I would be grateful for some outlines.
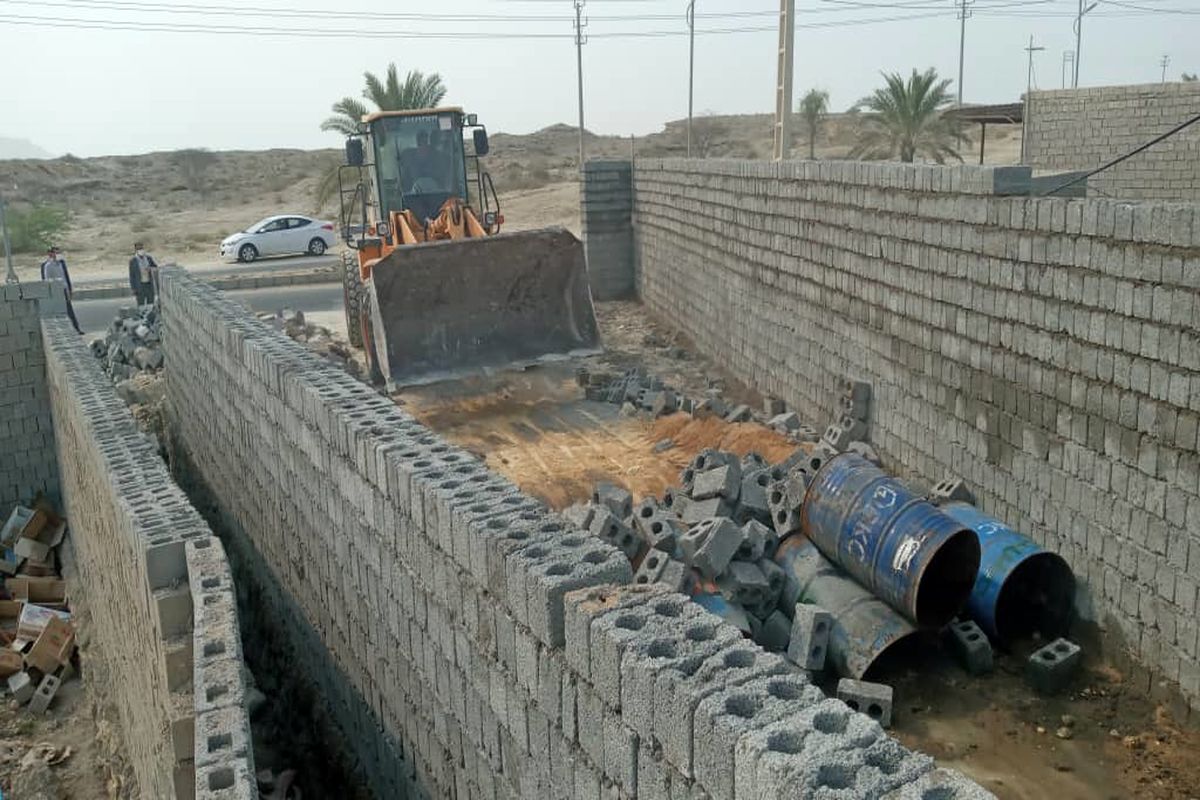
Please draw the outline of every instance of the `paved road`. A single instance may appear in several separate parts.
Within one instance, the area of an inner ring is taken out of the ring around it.
[[[231,291],[226,293],[255,312],[264,311],[273,312],[286,307],[292,309],[303,311],[312,323],[321,325],[344,332],[343,300],[342,287],[337,284],[316,284],[310,285]],[[75,302],[75,310],[81,326],[88,335],[102,334],[117,315],[119,308],[130,304],[129,298],[114,298]]]
[[[292,272],[334,266],[340,263],[340,255],[335,253],[318,257],[309,256],[265,258],[250,264],[234,264],[218,261],[180,264],[191,272],[211,277],[216,277],[277,272]],[[80,276],[74,283],[80,287],[92,284],[108,284],[127,280],[129,274],[123,269],[90,272]]]

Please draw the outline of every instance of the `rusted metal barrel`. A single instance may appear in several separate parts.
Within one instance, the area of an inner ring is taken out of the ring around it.
[[[855,453],[844,453],[827,461],[813,478],[801,509],[801,529],[818,548],[873,593],[922,628],[941,628],[964,607],[975,581],[980,561],[980,544],[974,532],[945,514],[912,489]]]
[[[1038,632],[1050,640],[1067,633],[1073,615],[1075,579],[1071,568],[1061,556],[1045,550],[1029,538],[964,502],[953,502],[941,506],[941,510],[960,524],[976,531],[981,547],[981,559],[977,577],[967,605],[968,612],[990,637],[1003,644]]]
[[[895,649],[918,632],[916,628],[900,614],[866,590],[830,561],[804,535],[794,535],[787,538],[778,548],[774,561],[786,572],[787,581],[782,604],[790,608],[801,601],[817,604],[830,613],[833,619],[828,652],[828,662],[839,676],[861,679],[890,651]]]

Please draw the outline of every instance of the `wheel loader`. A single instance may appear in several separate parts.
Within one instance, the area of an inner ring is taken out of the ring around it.
[[[374,112],[363,117],[358,134],[346,140],[346,162],[338,171],[342,235],[348,246],[343,262],[347,329],[352,343],[365,349],[372,378],[390,388],[435,381],[464,373],[598,351],[599,338],[581,242],[562,227],[501,234],[504,219],[492,179],[479,162],[489,151],[486,129],[459,107],[414,110]],[[471,149],[465,143],[466,131],[471,131]]]

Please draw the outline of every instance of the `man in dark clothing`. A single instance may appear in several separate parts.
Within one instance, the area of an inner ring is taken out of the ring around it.
[[[66,263],[59,253],[56,247],[51,246],[47,251],[46,259],[41,263],[41,280],[46,281],[58,281],[65,284],[65,297],[66,313],[77,333],[83,333],[78,323],[73,307],[71,298],[72,292],[72,285]]]
[[[152,257],[145,251],[142,243],[138,241],[135,245],[135,252],[129,263],[129,279],[130,285],[139,306],[153,304],[155,299],[155,293],[152,269],[156,270],[158,266]]]

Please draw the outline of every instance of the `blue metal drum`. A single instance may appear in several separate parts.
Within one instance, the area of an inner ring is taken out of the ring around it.
[[[960,524],[976,531],[981,547],[980,568],[967,605],[968,613],[989,636],[1001,643],[1007,643],[1037,632],[1051,639],[1066,634],[1073,616],[1075,580],[1072,570],[1063,558],[1042,548],[1035,542],[967,503],[954,502],[941,506],[942,511]]]
[[[804,535],[792,535],[780,544],[774,559],[787,576],[784,592],[780,605],[790,610],[798,602],[814,603],[829,612],[833,620],[828,649],[828,663],[839,676],[862,679],[877,665],[886,670],[885,653],[901,651],[904,644],[917,634],[916,628],[904,617],[866,590],[830,561]]]
[[[966,605],[980,564],[980,542],[970,529],[945,514],[912,489],[855,453],[844,453],[827,461],[813,478],[801,509],[801,528],[818,549],[876,595],[921,628],[941,628]]]

